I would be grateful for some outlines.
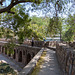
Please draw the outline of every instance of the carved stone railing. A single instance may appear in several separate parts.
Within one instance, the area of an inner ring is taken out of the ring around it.
[[[70,47],[65,44],[59,43],[57,43],[56,46],[56,53],[58,61],[64,73],[64,75],[75,75],[75,49],[74,49]]]
[[[45,47],[56,47],[56,41],[47,41],[49,42],[45,42]]]
[[[44,41],[38,41],[34,40],[34,42],[33,46],[42,47],[44,46]],[[27,45],[32,46],[32,40],[27,40],[29,41],[24,41],[24,45]]]
[[[75,42],[71,43],[73,42],[69,42],[69,46],[73,47],[75,50]]]
[[[43,47],[56,47],[56,41],[44,41],[46,42],[42,41],[34,41],[34,45],[32,46]],[[32,45],[32,41],[30,40],[26,40],[28,41],[24,41],[24,45],[28,45],[31,46]]]
[[[44,48],[42,48],[35,56],[23,69],[20,73],[19,71],[19,75],[31,75],[31,74],[35,67],[38,61],[41,56],[43,51],[44,51]]]

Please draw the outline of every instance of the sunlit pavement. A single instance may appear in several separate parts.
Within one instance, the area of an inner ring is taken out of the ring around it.
[[[63,75],[63,73],[60,68],[58,63],[57,60],[56,56],[55,51],[49,50],[51,49],[46,49],[47,53],[46,55],[44,64],[42,64],[40,71],[38,74],[39,75]]]
[[[2,62],[10,64],[11,67],[17,72],[22,70],[19,66],[6,57],[1,54],[0,55],[0,61],[2,61]]]

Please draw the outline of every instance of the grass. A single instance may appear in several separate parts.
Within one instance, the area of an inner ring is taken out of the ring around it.
[[[4,63],[0,63],[0,75],[17,75],[17,74],[9,65],[9,64]]]
[[[40,69],[41,66],[44,62],[44,58],[46,55],[46,51],[42,51],[44,52],[42,54],[36,65],[31,75],[38,75],[39,72],[41,68]]]

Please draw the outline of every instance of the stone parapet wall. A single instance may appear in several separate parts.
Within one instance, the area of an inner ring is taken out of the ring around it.
[[[33,46],[42,47],[43,47],[44,43],[44,41],[38,41],[34,40],[34,42]],[[25,40],[23,44],[25,45],[32,46],[32,40],[27,40],[26,42]]]
[[[20,62],[24,64],[27,65],[32,58],[39,52],[41,48],[37,47],[28,46],[24,45],[23,45],[16,47],[14,51],[15,51],[15,56],[16,54],[15,59],[17,62]]]
[[[19,71],[19,75],[31,75],[31,74],[35,67],[41,55],[44,50],[44,48],[42,48],[35,56],[23,69],[20,73]]]
[[[75,49],[74,49],[70,47],[65,44],[60,43],[56,43],[56,53],[58,61],[64,73],[64,75],[75,75]]]
[[[47,41],[49,42],[45,42],[44,46],[47,47],[56,47],[56,41]]]
[[[26,40],[28,41],[24,41],[23,44],[26,45],[31,46],[31,40]]]
[[[17,46],[14,48],[13,47],[14,54],[8,54],[5,48],[5,47],[0,45],[0,53],[1,53],[8,56],[9,57],[13,59],[18,62],[23,63],[21,64],[27,65],[30,61],[41,49],[42,48],[38,47],[33,46],[35,47],[23,45]]]
[[[44,41],[46,42],[42,41],[36,41],[35,39],[34,44],[33,46],[40,47],[56,47],[56,41]],[[31,46],[32,45],[32,41],[30,40],[26,41],[25,40],[23,44],[26,45]]]
[[[34,41],[34,46],[43,47],[44,45],[44,41]]]
[[[69,46],[71,46],[71,47],[75,48],[75,42],[69,42]]]

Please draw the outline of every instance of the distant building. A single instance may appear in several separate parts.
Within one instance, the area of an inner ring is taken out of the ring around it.
[[[58,34],[59,35],[55,35],[55,37],[46,37],[46,41],[60,41],[60,35]]]
[[[56,37],[50,38],[52,37],[46,37],[46,41],[60,41],[60,37]]]

